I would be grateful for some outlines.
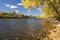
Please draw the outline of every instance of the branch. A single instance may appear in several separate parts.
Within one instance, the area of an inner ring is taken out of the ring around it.
[[[50,0],[49,0],[54,9],[55,9],[56,13],[58,13],[57,9]]]

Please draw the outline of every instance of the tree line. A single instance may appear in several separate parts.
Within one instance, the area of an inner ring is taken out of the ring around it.
[[[14,12],[0,12],[0,18],[37,18],[34,16],[30,15],[30,16],[18,13]]]

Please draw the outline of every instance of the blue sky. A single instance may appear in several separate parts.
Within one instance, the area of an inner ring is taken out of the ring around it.
[[[23,14],[33,15],[37,15],[41,13],[37,8],[33,8],[29,13],[27,10],[28,9],[25,9],[21,2],[21,0],[0,0],[0,13],[1,11],[6,12],[17,12]]]

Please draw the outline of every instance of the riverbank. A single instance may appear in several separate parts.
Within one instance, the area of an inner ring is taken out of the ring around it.
[[[60,40],[60,22],[57,20],[50,20],[44,19],[42,22],[42,26],[43,24],[42,28],[45,32],[47,29],[47,32],[51,32],[50,33],[48,37],[50,38],[45,40]],[[47,33],[47,35],[48,35],[48,34]]]
[[[57,23],[57,24],[53,26],[56,26],[56,28],[52,30],[50,36],[49,35],[50,39],[55,40],[60,40],[60,22],[58,21],[53,21]]]

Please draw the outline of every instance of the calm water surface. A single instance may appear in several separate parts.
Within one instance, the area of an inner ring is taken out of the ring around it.
[[[20,36],[22,37],[24,35],[26,34],[24,32],[30,32],[30,33],[32,32],[32,33],[38,33],[41,30],[41,25],[40,24],[41,24],[41,20],[40,19],[0,19],[0,38],[1,40],[5,40],[6,38],[9,39],[10,38],[12,39],[12,37],[19,37]],[[22,36],[21,35],[22,35]]]

